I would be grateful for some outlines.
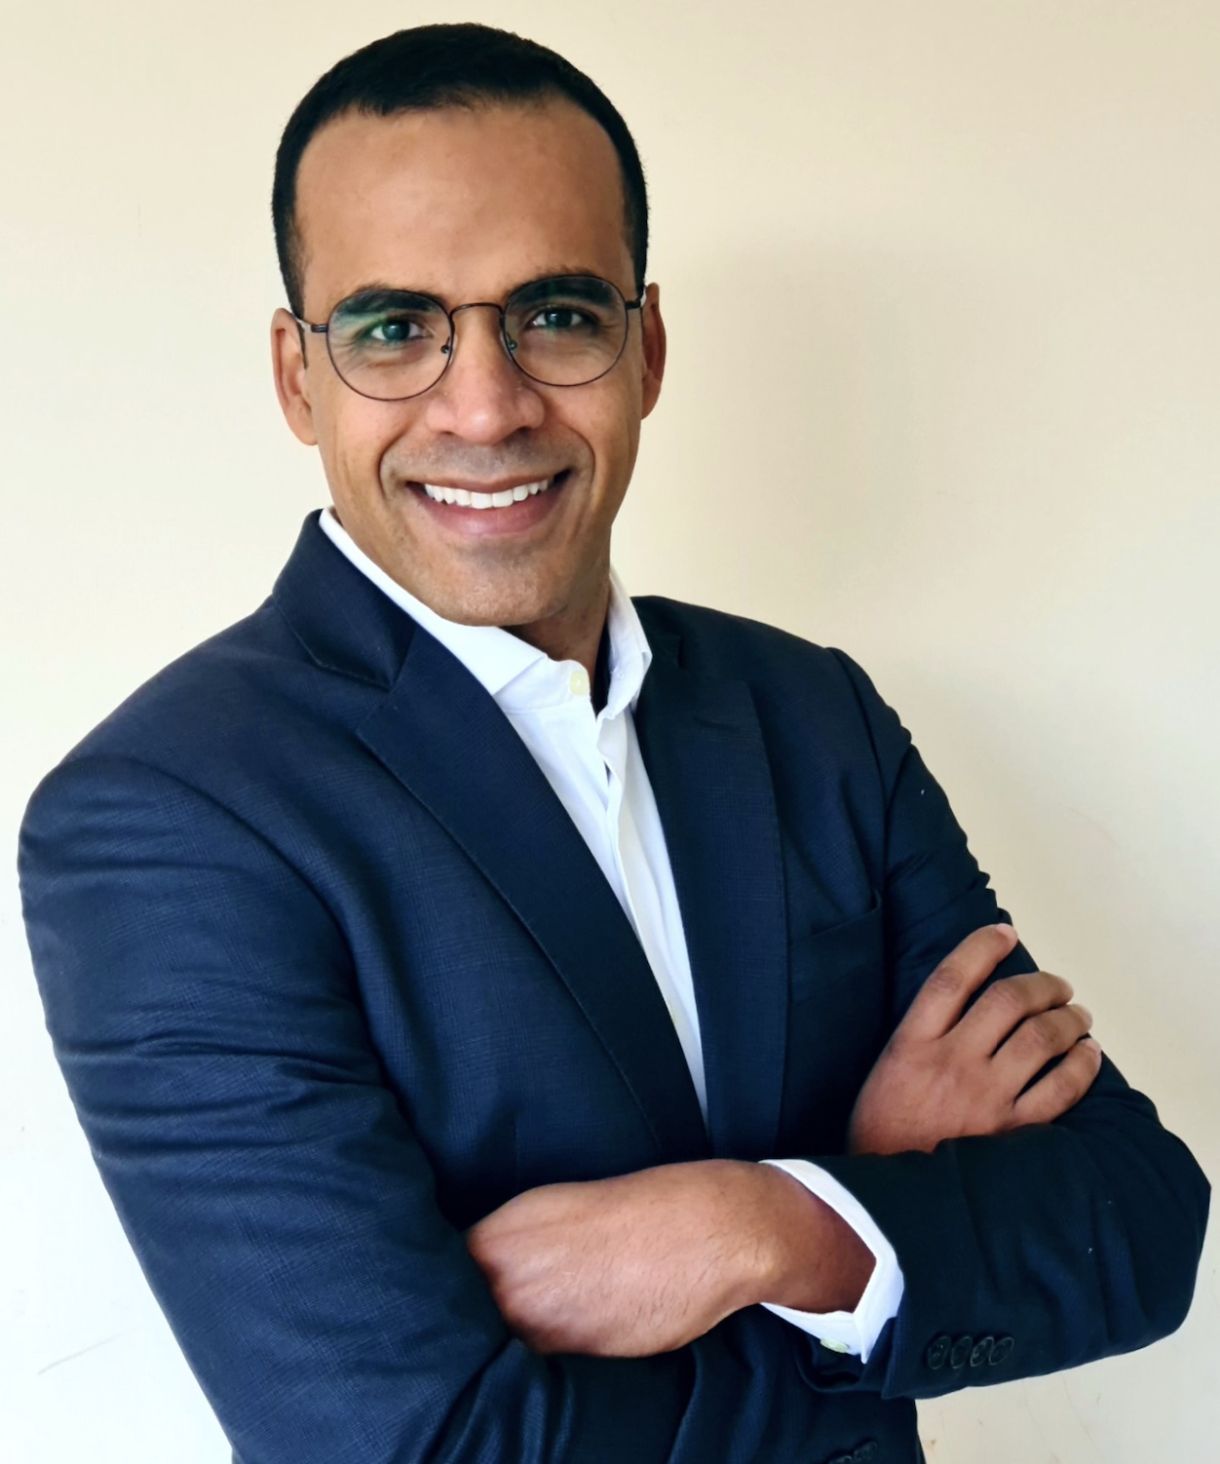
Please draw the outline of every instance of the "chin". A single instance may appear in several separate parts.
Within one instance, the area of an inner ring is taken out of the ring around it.
[[[562,601],[559,597],[523,596],[519,592],[497,595],[485,585],[465,593],[458,591],[429,597],[425,595],[419,596],[445,618],[462,624],[510,628],[528,625],[551,618],[562,609]]]

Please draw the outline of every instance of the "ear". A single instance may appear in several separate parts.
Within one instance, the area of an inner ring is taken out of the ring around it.
[[[318,445],[309,393],[309,383],[302,329],[288,310],[281,308],[276,310],[271,323],[272,364],[277,395],[287,424],[296,437],[303,443],[310,446]]]
[[[642,416],[650,415],[659,398],[666,359],[666,333],[659,302],[659,288],[655,283],[647,286],[645,291],[647,303],[640,312],[643,333]]]

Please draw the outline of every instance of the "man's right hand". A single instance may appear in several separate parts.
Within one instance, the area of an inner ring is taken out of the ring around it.
[[[970,1135],[992,1134],[1031,1124],[1050,1122],[1075,1105],[1093,1083],[1101,1064],[1101,1048],[1088,1034],[1093,1019],[1086,1009],[1071,1003],[1072,987],[1062,978],[1042,971],[1000,979],[966,1011],[967,1003],[1017,943],[1016,932],[1006,924],[977,929],[957,946],[930,975],[874,1066],[857,1099],[849,1125],[848,1153],[888,1154],[910,1150],[931,1151],[940,1141]],[[1027,1088],[1037,1073],[1055,1058],[1058,1064]]]

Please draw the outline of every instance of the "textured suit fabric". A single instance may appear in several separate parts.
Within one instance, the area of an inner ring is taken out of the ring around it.
[[[1188,1305],[1207,1211],[1207,1185],[1187,1152],[1108,1062],[1089,1096],[1057,1124],[880,1160],[842,1153],[853,1095],[929,970],[969,930],[1002,917],[945,800],[896,718],[849,659],[756,624],[658,599],[637,602],[655,657],[637,712],[637,731],[666,832],[691,953],[710,1097],[706,1129],[665,1005],[620,907],[544,777],[482,686],[339,555],[311,519],[266,605],[157,675],[75,750],[35,793],[23,828],[21,862],[27,926],[54,1047],[100,1170],[145,1271],[242,1464],[466,1464],[471,1461],[619,1464],[918,1459],[913,1398],[1059,1368],[1143,1344],[1178,1324]],[[737,1314],[689,1347],[650,1359],[539,1358],[509,1333],[463,1243],[462,1230],[523,1188],[714,1155],[751,1159],[777,1154],[814,1158],[861,1198],[894,1244],[907,1281],[903,1305],[866,1365],[831,1352],[758,1307]],[[940,1338],[1013,1338],[1001,1361],[945,1360],[934,1344]],[[1033,968],[1020,947],[1001,972]]]

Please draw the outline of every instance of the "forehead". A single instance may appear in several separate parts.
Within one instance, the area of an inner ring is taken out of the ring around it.
[[[498,299],[521,282],[545,273],[578,271],[600,274],[634,295],[630,253],[625,236],[623,184],[617,156],[609,137],[595,120],[564,98],[535,103],[435,109],[379,118],[349,112],[324,126],[307,145],[298,173],[296,219],[303,245],[305,310],[314,320],[353,290],[374,284],[417,287],[453,303],[474,299]]]

